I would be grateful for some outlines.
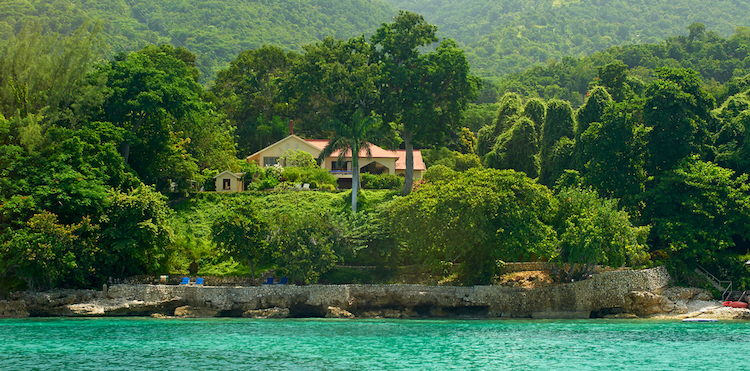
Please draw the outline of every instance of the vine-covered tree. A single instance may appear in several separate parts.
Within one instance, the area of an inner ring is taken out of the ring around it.
[[[500,169],[511,169],[524,173],[531,178],[536,178],[539,172],[538,145],[534,124],[527,116],[517,119],[510,129],[499,136],[493,150],[484,159],[485,166]]]
[[[568,161],[572,152],[568,154],[566,148],[570,146],[566,144],[557,145],[564,137],[571,141],[574,137],[576,124],[572,109],[569,103],[561,100],[550,100],[547,104],[546,116],[541,135],[540,148],[540,170],[539,179],[540,183],[547,185],[552,185],[556,179],[570,164]]]
[[[542,99],[536,98],[532,98],[527,101],[523,108],[523,115],[531,120],[534,124],[537,140],[541,140],[541,134],[546,115],[546,110],[547,108],[545,103]]]
[[[691,153],[700,153],[701,145],[708,139],[707,124],[709,113],[714,107],[714,98],[700,87],[700,82],[697,75],[694,71],[681,69],[662,69],[656,72],[659,79],[650,85],[646,92],[643,114],[644,125],[651,127],[648,143],[650,173],[655,174],[670,170]]]
[[[555,233],[545,220],[552,212],[552,193],[523,174],[510,170],[482,169],[470,169],[463,173],[454,173],[444,180],[430,181],[408,196],[393,201],[390,211],[395,235],[404,239],[410,249],[409,253],[420,258],[426,265],[439,267],[449,263],[459,263],[459,278],[466,284],[488,284],[499,271],[498,261],[523,259],[532,257],[552,257],[554,246]]]

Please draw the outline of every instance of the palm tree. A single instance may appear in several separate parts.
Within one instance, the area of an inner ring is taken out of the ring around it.
[[[356,214],[357,208],[357,195],[360,183],[359,178],[359,167],[358,162],[360,153],[363,149],[369,159],[371,157],[370,144],[367,139],[370,135],[374,133],[374,129],[378,126],[379,120],[371,114],[366,114],[359,108],[346,122],[336,119],[329,121],[329,125],[334,134],[333,137],[319,155],[318,162],[320,163],[334,152],[339,151],[338,161],[340,165],[350,151],[352,160],[352,212]]]

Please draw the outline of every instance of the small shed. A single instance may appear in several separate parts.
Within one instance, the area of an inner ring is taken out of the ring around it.
[[[226,170],[217,175],[213,177],[215,181],[216,192],[237,192],[244,191],[244,185],[242,179],[243,173],[236,173]]]

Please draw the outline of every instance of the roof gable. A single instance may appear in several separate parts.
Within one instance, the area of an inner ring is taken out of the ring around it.
[[[312,155],[317,158],[317,154],[319,154],[323,147],[319,147],[293,134],[292,134],[272,144],[249,156],[245,159],[249,162],[259,158],[262,153],[271,149],[275,147],[282,146],[288,143],[293,142],[299,143],[307,147],[307,152],[316,153]]]
[[[213,179],[215,179],[223,175],[229,175],[229,176],[237,179],[241,179],[242,175],[244,175],[244,173],[235,173],[229,170],[226,170],[222,172],[213,177]]]

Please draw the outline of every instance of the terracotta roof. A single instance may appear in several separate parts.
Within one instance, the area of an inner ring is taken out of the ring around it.
[[[394,158],[398,157],[395,151],[386,150],[374,144],[370,144],[370,148],[371,158]],[[321,149],[321,152],[329,142],[329,140],[325,139],[304,139],[309,143]],[[360,158],[364,158],[367,157],[367,152],[365,149],[361,149],[359,155]],[[338,157],[341,151],[335,151],[328,157]],[[347,151],[344,157],[351,157],[351,151]]]
[[[306,142],[318,148],[322,151],[328,143],[330,141],[326,139],[304,139]]]
[[[406,170],[406,150],[401,149],[393,151],[384,149],[371,143],[370,149],[372,158],[396,158],[395,170]],[[426,169],[420,150],[413,150],[414,170],[418,170],[425,171]],[[304,139],[309,143],[321,149],[322,150],[330,141],[326,139]],[[368,156],[363,148],[360,152],[360,157],[364,158]],[[328,157],[338,157],[340,152],[336,151]],[[351,152],[347,150],[346,157],[351,157]]]
[[[426,167],[422,158],[421,151],[417,149],[413,151],[413,169],[416,170],[426,171]],[[395,170],[406,170],[406,150],[400,150],[393,151],[398,154],[398,158],[395,164]]]

